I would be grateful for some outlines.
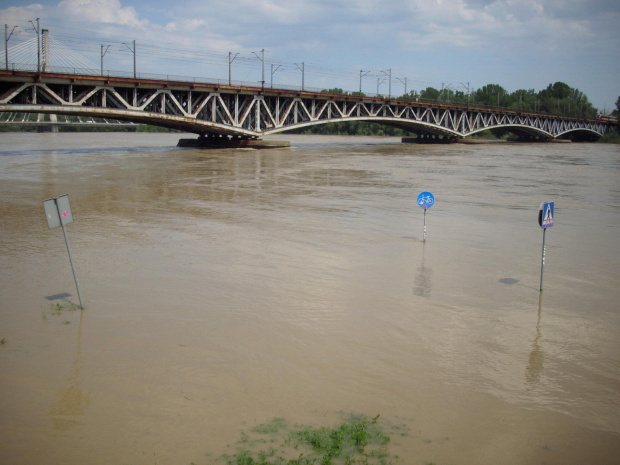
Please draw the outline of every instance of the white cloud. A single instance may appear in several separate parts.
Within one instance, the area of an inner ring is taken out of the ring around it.
[[[44,7],[40,4],[32,4],[27,6],[21,7],[11,7],[1,10],[0,11],[0,17],[4,23],[15,23],[27,20],[30,18],[35,19],[34,18],[42,16],[44,12]]]
[[[133,7],[122,7],[120,0],[62,0],[58,6],[59,11],[67,15],[70,19],[94,22],[109,23],[122,26],[137,27],[147,26],[150,21],[143,19],[139,19],[138,15]]]
[[[165,25],[164,28],[166,32],[181,32],[185,34],[189,32],[196,31],[202,27],[207,25],[207,22],[201,19],[192,19],[185,21],[183,21],[179,28],[179,23],[173,21]]]

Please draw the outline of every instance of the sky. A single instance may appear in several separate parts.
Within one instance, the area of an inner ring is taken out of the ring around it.
[[[558,80],[582,91],[599,111],[612,112],[620,93],[620,0],[185,0],[163,1],[131,0],[47,0],[36,3],[25,0],[0,0],[0,23],[7,24],[9,57],[19,57],[19,46],[36,37],[34,25],[39,17],[39,29],[48,29],[55,56],[72,57],[99,70],[103,55],[104,69],[132,73],[134,49],[137,73],[210,78],[260,84],[264,75],[265,84],[298,86],[310,90],[335,87],[351,91],[361,90],[368,94],[402,95],[405,91],[420,90],[430,87],[472,91],[488,84],[500,84],[508,93],[523,89],[539,91]],[[50,51],[50,62],[54,65],[54,54]]]

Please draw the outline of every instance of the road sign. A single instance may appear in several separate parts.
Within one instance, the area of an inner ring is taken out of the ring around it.
[[[80,303],[80,308],[84,310],[84,307],[81,292],[73,260],[65,226],[73,222],[73,218],[67,194],[61,196],[44,200],[43,203],[45,213],[48,223],[49,229],[53,229],[62,226],[63,233],[72,270],[77,290]]]
[[[431,208],[434,204],[435,199],[432,193],[425,191],[426,192],[422,192],[418,195],[417,202],[418,205],[425,210]]]
[[[61,226],[65,226],[73,222],[73,218],[70,206],[68,195],[67,194],[54,198],[46,199],[43,203],[45,212],[48,223],[49,229],[53,229]]]
[[[553,226],[554,222],[554,202],[547,203],[543,202],[540,207],[538,217],[538,221],[541,228],[545,229]]]
[[[540,226],[543,230],[543,239],[542,250],[541,267],[540,290],[542,293],[543,287],[544,268],[546,257],[546,250],[545,239],[546,229],[553,226],[554,222],[554,202],[543,202],[540,206],[538,216],[538,222]]]

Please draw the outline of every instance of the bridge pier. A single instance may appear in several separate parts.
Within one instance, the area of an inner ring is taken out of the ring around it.
[[[441,135],[429,133],[421,133],[416,135],[416,137],[403,137],[401,140],[402,143],[429,144],[445,144],[456,143],[459,139],[456,137],[445,135]]]
[[[265,140],[257,138],[248,138],[220,135],[201,135],[196,139],[180,139],[177,145],[178,147],[197,148],[250,148],[257,149],[290,147],[290,142],[281,140]]]

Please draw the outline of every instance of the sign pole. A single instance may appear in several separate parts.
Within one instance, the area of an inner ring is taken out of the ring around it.
[[[82,297],[80,288],[75,268],[72,256],[65,225],[63,221],[60,221],[63,230],[63,234],[67,249],[72,270],[73,275],[76,286],[81,309],[84,309]],[[57,199],[54,199],[55,204],[58,212],[59,218],[60,218],[62,214],[59,207]]]
[[[540,290],[542,293],[543,289],[543,285],[544,269],[546,254],[546,249],[545,245],[546,233],[547,228],[554,226],[554,202],[542,202],[539,209],[538,220],[540,226],[543,230],[542,256],[541,263]]]
[[[63,234],[68,253],[74,279],[80,303],[80,309],[84,309],[83,301],[79,284],[70,248],[66,229],[66,225],[73,222],[73,217],[70,206],[68,195],[66,194],[61,196],[44,200],[43,205],[49,228],[53,229],[62,225]]]
[[[543,231],[542,253],[541,267],[540,286],[540,290],[542,293],[543,289],[543,278],[544,274],[545,256],[546,255],[545,242],[546,228],[544,228]]]
[[[423,242],[425,242],[427,233],[426,215],[427,209],[431,208],[434,204],[435,200],[434,195],[430,192],[426,191],[420,193],[417,198],[417,203],[424,211],[424,221],[423,238]]]

